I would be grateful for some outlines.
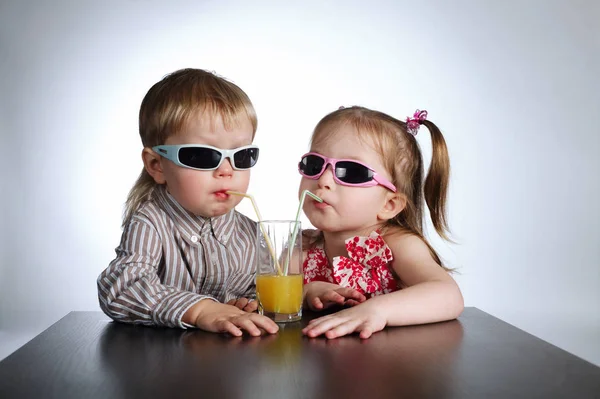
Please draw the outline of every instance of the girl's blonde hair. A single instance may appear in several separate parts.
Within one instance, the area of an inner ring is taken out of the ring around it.
[[[436,232],[444,239],[449,241],[449,230],[446,212],[446,204],[450,170],[449,156],[443,135],[436,125],[428,120],[419,122],[428,128],[432,139],[432,159],[425,179],[424,174],[423,159],[419,145],[414,135],[407,132],[407,123],[381,112],[361,107],[355,106],[347,108],[341,108],[325,116],[316,126],[311,139],[311,147],[317,146],[331,138],[330,133],[344,125],[352,126],[361,137],[371,137],[387,171],[392,176],[390,180],[406,198],[406,206],[401,212],[385,224],[383,230],[390,233],[395,231],[413,234],[423,240],[428,247],[435,261],[445,269],[439,256],[425,237],[423,229],[424,203],[426,203]],[[313,245],[317,241],[313,239]]]
[[[249,98],[243,90],[233,83],[213,73],[199,69],[182,69],[169,74],[152,86],[145,96],[140,107],[139,120],[139,133],[144,147],[151,147],[164,144],[167,138],[181,131],[190,118],[201,113],[206,113],[208,118],[220,115],[226,128],[230,129],[245,118],[251,122],[253,129],[253,139],[257,128],[257,118],[255,110]],[[129,193],[125,206],[123,225],[125,226],[144,202],[151,198],[152,192],[156,185],[155,181],[144,168]]]

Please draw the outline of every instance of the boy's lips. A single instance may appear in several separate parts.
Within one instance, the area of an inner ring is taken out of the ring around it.
[[[230,194],[227,193],[228,190],[220,190],[215,192],[214,191],[214,195],[218,198],[216,199],[222,199],[224,200],[229,198]]]

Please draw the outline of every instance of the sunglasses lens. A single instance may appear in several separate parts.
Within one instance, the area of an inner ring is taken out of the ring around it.
[[[301,159],[299,165],[299,169],[304,175],[309,176],[316,176],[322,171],[324,163],[324,159],[320,157],[313,155],[307,155]]]
[[[374,172],[369,169],[363,165],[355,162],[349,161],[338,161],[336,164],[335,175],[336,173],[337,178],[346,183],[352,184],[356,184],[365,183],[373,179]]]
[[[252,167],[257,163],[259,152],[259,148],[246,148],[236,152],[233,157],[236,168],[241,169],[248,169]]]
[[[221,153],[213,149],[198,147],[185,147],[179,149],[178,157],[180,162],[185,165],[193,168],[202,169],[211,169],[216,167],[219,163],[221,159]]]

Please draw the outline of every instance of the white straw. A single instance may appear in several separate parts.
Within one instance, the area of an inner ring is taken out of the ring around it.
[[[299,217],[303,207],[304,201],[307,195],[311,197],[315,200],[319,202],[323,202],[323,200],[308,190],[304,190],[301,195],[300,201],[296,215],[293,233],[290,241],[288,245],[288,256],[286,259],[284,266],[283,275],[287,275],[289,266],[289,262],[291,258],[292,254],[292,248],[295,244],[298,232],[299,222]]]

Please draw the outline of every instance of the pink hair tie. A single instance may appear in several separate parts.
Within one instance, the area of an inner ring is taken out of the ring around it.
[[[425,110],[421,110],[423,111],[417,109],[412,117],[407,117],[406,122],[407,127],[407,131],[414,136],[416,136],[418,132],[420,126],[427,118],[428,112]]]

